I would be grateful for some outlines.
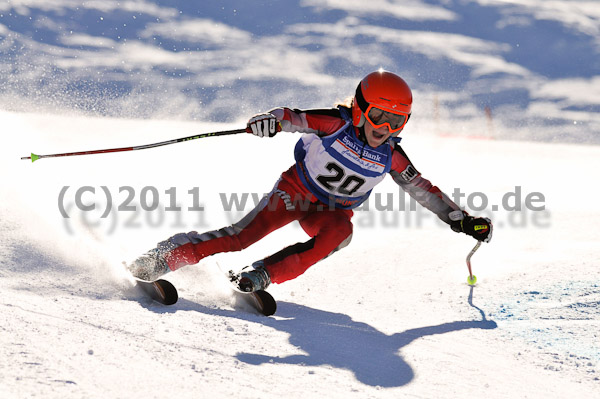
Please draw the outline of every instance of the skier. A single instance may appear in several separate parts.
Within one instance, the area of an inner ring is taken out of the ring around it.
[[[294,244],[243,269],[236,278],[241,291],[251,292],[266,289],[270,283],[281,283],[299,276],[311,266],[349,244],[352,236],[352,211],[369,197],[372,189],[389,173],[397,184],[423,206],[433,212],[456,232],[463,232],[480,241],[489,242],[492,236],[492,224],[488,218],[475,218],[463,211],[446,195],[420,175],[399,144],[399,135],[411,116],[412,92],[404,80],[392,72],[378,71],[369,74],[359,83],[351,103],[328,109],[300,110],[281,107],[252,117],[247,123],[247,131],[259,137],[272,137],[280,131],[305,133],[295,146],[295,164],[281,175],[271,192],[248,214],[238,222],[222,229],[201,234],[195,231],[176,234],[133,262],[129,268],[133,275],[141,279],[154,280],[166,273],[198,262],[206,257],[217,253],[242,250],[275,230],[296,220],[311,238],[305,242]]]

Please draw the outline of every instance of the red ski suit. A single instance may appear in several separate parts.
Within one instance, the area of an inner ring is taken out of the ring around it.
[[[191,232],[178,234],[158,244],[171,270],[175,270],[183,266],[197,263],[205,257],[222,252],[239,251],[251,245],[273,231],[296,220],[311,238],[305,242],[292,245],[264,259],[264,264],[269,273],[272,282],[279,283],[295,278],[305,272],[309,267],[350,243],[353,229],[351,221],[353,209],[368,197],[370,190],[360,197],[352,197],[356,188],[364,183],[360,177],[351,182],[343,198],[331,196],[327,202],[318,188],[312,187],[309,179],[305,175],[305,167],[299,162],[282,174],[271,193],[261,200],[258,206],[237,223],[219,230],[203,233]],[[437,214],[439,218],[449,224],[449,213],[458,210],[458,206],[437,188],[421,176],[413,166],[399,144],[390,140],[382,146],[388,153],[388,169],[395,182],[426,208]],[[342,107],[332,109],[310,110],[292,110],[288,108],[278,108],[270,111],[281,123],[282,131],[303,133],[314,136],[309,139],[326,141],[328,136],[338,134],[343,127],[358,140],[362,130],[351,125],[348,118],[349,109]],[[361,161],[379,165],[367,151],[366,156],[372,159],[364,159],[361,151]],[[351,143],[347,143],[345,150],[352,152]],[[321,161],[313,157],[312,165]],[[368,148],[361,138],[363,148]]]

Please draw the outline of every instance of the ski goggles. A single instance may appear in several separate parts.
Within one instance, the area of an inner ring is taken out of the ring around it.
[[[400,131],[404,127],[410,116],[410,114],[400,113],[396,113],[386,110],[384,110],[373,105],[369,105],[365,113],[366,118],[375,129],[387,126],[390,132],[393,133]]]

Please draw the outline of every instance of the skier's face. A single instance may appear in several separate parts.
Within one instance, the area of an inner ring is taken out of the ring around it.
[[[368,145],[375,148],[383,144],[392,134],[389,130],[387,126],[385,125],[379,128],[374,128],[368,120],[364,123],[364,130]]]

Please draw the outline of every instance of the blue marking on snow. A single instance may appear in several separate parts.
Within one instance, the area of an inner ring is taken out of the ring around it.
[[[511,300],[498,305],[490,317],[498,322],[504,330],[521,338],[534,345],[538,350],[547,351],[555,360],[555,365],[548,365],[548,369],[559,370],[562,363],[569,362],[573,363],[578,367],[586,367],[592,375],[596,375],[596,369],[600,362],[600,284],[590,281],[565,281],[564,283],[543,287],[537,290],[526,291],[514,294]]]

